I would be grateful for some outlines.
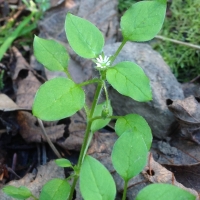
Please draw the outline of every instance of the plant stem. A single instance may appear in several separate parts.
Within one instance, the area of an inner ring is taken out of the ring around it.
[[[71,187],[70,194],[68,200],[72,200],[74,192],[75,187],[78,180],[79,176],[77,173],[74,177]]]
[[[124,188],[122,200],[125,200],[126,199],[126,195],[127,191],[128,181],[123,180],[125,181],[124,186]]]
[[[38,200],[38,198],[37,198],[33,195],[31,196],[34,200]]]
[[[43,134],[44,134],[47,141],[51,148],[58,158],[62,158],[62,157],[55,147],[53,143],[51,141],[49,137],[46,132],[42,122],[40,119],[37,119],[40,127],[41,127]]]
[[[126,43],[127,41],[128,40],[124,38],[121,44],[115,53],[111,58],[110,63],[111,66],[112,64],[116,58],[123,47]]]
[[[73,80],[68,70],[66,68],[64,71],[69,79],[72,80]]]
[[[105,81],[103,81],[103,85],[106,98],[106,103],[107,109],[109,106],[109,101],[108,92],[106,86]]]
[[[97,78],[83,82],[79,84],[76,84],[82,87],[83,86],[90,84],[97,83],[101,82],[101,80]]]
[[[103,82],[102,81],[98,83],[94,98],[91,109],[90,113],[88,117],[88,121],[84,137],[83,142],[81,149],[81,150],[78,161],[77,168],[78,174],[75,176],[72,184],[71,187],[70,195],[68,199],[71,200],[72,200],[75,187],[79,177],[79,174],[84,157],[86,150],[88,139],[90,135],[90,131],[92,123],[92,119],[95,109],[96,106],[101,92],[103,86]]]
[[[99,82],[96,90],[94,98],[91,109],[90,116],[89,115],[89,120],[91,120],[93,116],[95,108],[99,99],[100,94],[103,86],[103,82]]]

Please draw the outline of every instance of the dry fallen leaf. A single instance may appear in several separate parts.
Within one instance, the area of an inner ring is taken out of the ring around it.
[[[155,160],[161,164],[165,165],[183,166],[187,166],[196,164],[200,163],[200,157],[199,153],[200,149],[200,146],[192,142],[185,140],[184,140],[179,137],[174,137],[170,142],[158,141],[153,141],[151,151],[153,155]]]
[[[18,79],[17,84],[16,100],[16,104],[21,107],[32,110],[32,106],[34,98],[34,97],[37,91],[41,84],[38,80],[33,74],[31,71],[25,71],[27,72],[27,76],[24,78]]]
[[[187,188],[178,182],[176,180],[173,173],[165,168],[161,165],[155,161],[151,155],[150,153],[149,155],[149,160],[147,165],[143,171],[143,174],[150,182],[155,183],[165,183],[172,184],[183,189],[188,191],[196,196],[196,199],[199,199],[199,195],[198,195],[197,191],[194,190],[190,188]]]
[[[179,100],[173,101],[169,99],[167,100],[167,104],[169,109],[174,115],[178,122],[180,127],[180,135],[186,139],[189,140],[196,142],[198,144],[200,144],[200,103],[199,105],[200,99],[198,98],[193,96],[189,96],[183,100]]]
[[[37,119],[29,113],[28,112],[18,111],[17,117],[17,121],[20,127],[19,132],[25,141],[29,143],[32,142],[40,142],[45,141],[46,143],[46,139],[42,132],[41,128],[38,126],[36,126]],[[61,125],[57,125],[49,127],[46,127],[45,129],[49,137],[53,143],[57,142],[57,140],[63,137],[65,130],[64,130],[66,125],[62,124]]]
[[[189,187],[195,189],[199,194],[200,192],[200,164],[196,164],[198,165],[182,166],[169,166],[171,165],[165,166],[168,170],[169,170],[173,172],[175,177],[176,177],[176,180],[184,185],[184,186]]]
[[[0,110],[3,111],[11,111],[20,110],[21,108],[11,99],[6,95],[4,94],[0,94]]]
[[[192,193],[197,197],[196,199],[198,199],[198,193],[194,190],[189,188],[184,187],[183,185],[176,181],[175,177],[174,177],[172,172],[169,171],[158,163],[151,157],[151,158],[144,169],[143,172],[138,175],[130,180],[128,185],[127,196],[128,199],[134,199],[140,190],[151,183],[164,183],[173,184],[188,191]],[[111,160],[111,154],[113,145],[116,141],[117,137],[115,133],[104,133],[96,132],[95,135],[90,147],[87,153],[94,157],[98,160],[109,170],[113,177],[115,181],[117,187],[117,191],[118,193],[116,199],[121,199],[121,196],[123,192],[124,183],[123,179],[119,176],[113,167]],[[77,198],[75,199],[79,200],[82,199],[80,193],[78,186],[77,189]],[[152,174],[150,175],[149,171],[150,172],[151,170]]]
[[[19,74],[21,70],[28,70],[30,71],[43,82],[47,81],[45,79],[45,78],[38,74],[30,65],[26,60],[18,49],[14,46],[13,45],[12,50],[16,59],[16,63],[15,68],[14,68],[10,70],[11,72],[12,80],[15,81],[18,77]]]
[[[65,177],[64,173],[64,169],[57,166],[54,161],[50,161],[47,165],[43,165],[39,166],[37,170],[38,170],[37,174],[35,175],[32,173],[27,174],[26,176],[19,180],[15,180],[8,183],[8,185],[16,186],[16,187],[20,186],[24,186],[28,187],[35,196],[39,197],[42,187],[46,182],[54,178],[59,178],[64,179]],[[8,196],[0,190],[0,194],[1,200],[11,200],[12,198]]]

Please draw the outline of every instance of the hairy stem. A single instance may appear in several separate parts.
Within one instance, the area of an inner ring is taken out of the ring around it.
[[[79,173],[81,168],[82,162],[83,162],[85,153],[88,150],[86,150],[88,139],[90,135],[90,131],[92,123],[92,119],[95,109],[96,106],[102,89],[103,85],[102,81],[101,83],[100,81],[97,86],[97,87],[94,98],[91,109],[90,113],[87,120],[87,125],[84,137],[83,142],[81,149],[81,150],[78,161],[77,168],[78,173],[74,178],[71,188],[70,195],[68,199],[71,200],[72,200],[75,187],[79,177]]]
[[[106,104],[107,108],[109,107],[108,103],[109,105],[108,101],[109,103],[108,91],[107,90],[105,81],[104,80],[103,85],[106,98]]]
[[[34,200],[38,200],[38,198],[37,198],[33,195],[31,196]]]
[[[112,64],[118,55],[119,53],[122,49],[125,44],[126,44],[127,40],[125,39],[124,38],[121,44],[115,53],[111,58],[110,63],[111,66]]]
[[[122,200],[125,200],[126,198],[127,191],[128,181],[125,181],[124,186],[124,188]]]
[[[66,68],[64,71],[69,79],[72,80],[73,80],[73,79],[70,74],[68,70]]]
[[[101,80],[97,78],[83,82],[79,84],[78,85],[82,87],[83,86],[90,84],[97,83],[101,82]]]

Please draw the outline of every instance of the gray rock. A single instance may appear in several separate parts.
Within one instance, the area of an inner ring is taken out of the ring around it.
[[[124,115],[130,113],[135,113],[139,114],[145,118],[149,124],[152,130],[153,135],[159,138],[164,138],[168,135],[170,126],[174,119],[173,115],[171,114],[166,105],[166,99],[170,98],[170,99],[174,100],[179,99],[183,99],[184,95],[181,86],[171,72],[169,67],[163,60],[159,53],[153,50],[148,44],[140,43],[134,43],[128,42],[124,47],[118,56],[115,62],[116,63],[123,61],[131,61],[137,64],[142,67],[147,76],[149,77],[153,95],[153,100],[149,102],[145,103],[137,102],[128,97],[123,96],[121,95],[111,87],[109,89],[109,94],[115,114],[120,115]],[[114,54],[118,47],[119,47],[120,43],[111,44],[105,46],[105,54],[109,56]]]

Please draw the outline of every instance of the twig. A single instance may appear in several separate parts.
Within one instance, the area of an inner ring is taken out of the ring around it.
[[[54,153],[55,153],[58,158],[62,158],[62,157],[55,147],[53,143],[51,141],[45,130],[44,125],[43,127],[43,122],[39,119],[37,119],[40,127],[41,127],[43,134],[44,134],[46,139],[48,143],[52,149]]]
[[[7,167],[7,169],[10,173],[14,174],[17,178],[21,179],[21,177],[14,172],[10,167]]]
[[[161,39],[160,40],[172,42],[177,44],[185,46],[196,49],[200,50],[200,46],[198,45],[193,44],[185,42],[183,42],[178,40],[172,39],[158,35],[154,37],[157,39]]]
[[[193,83],[197,81],[200,77],[200,75],[198,75],[198,76],[191,80],[190,83]]]

